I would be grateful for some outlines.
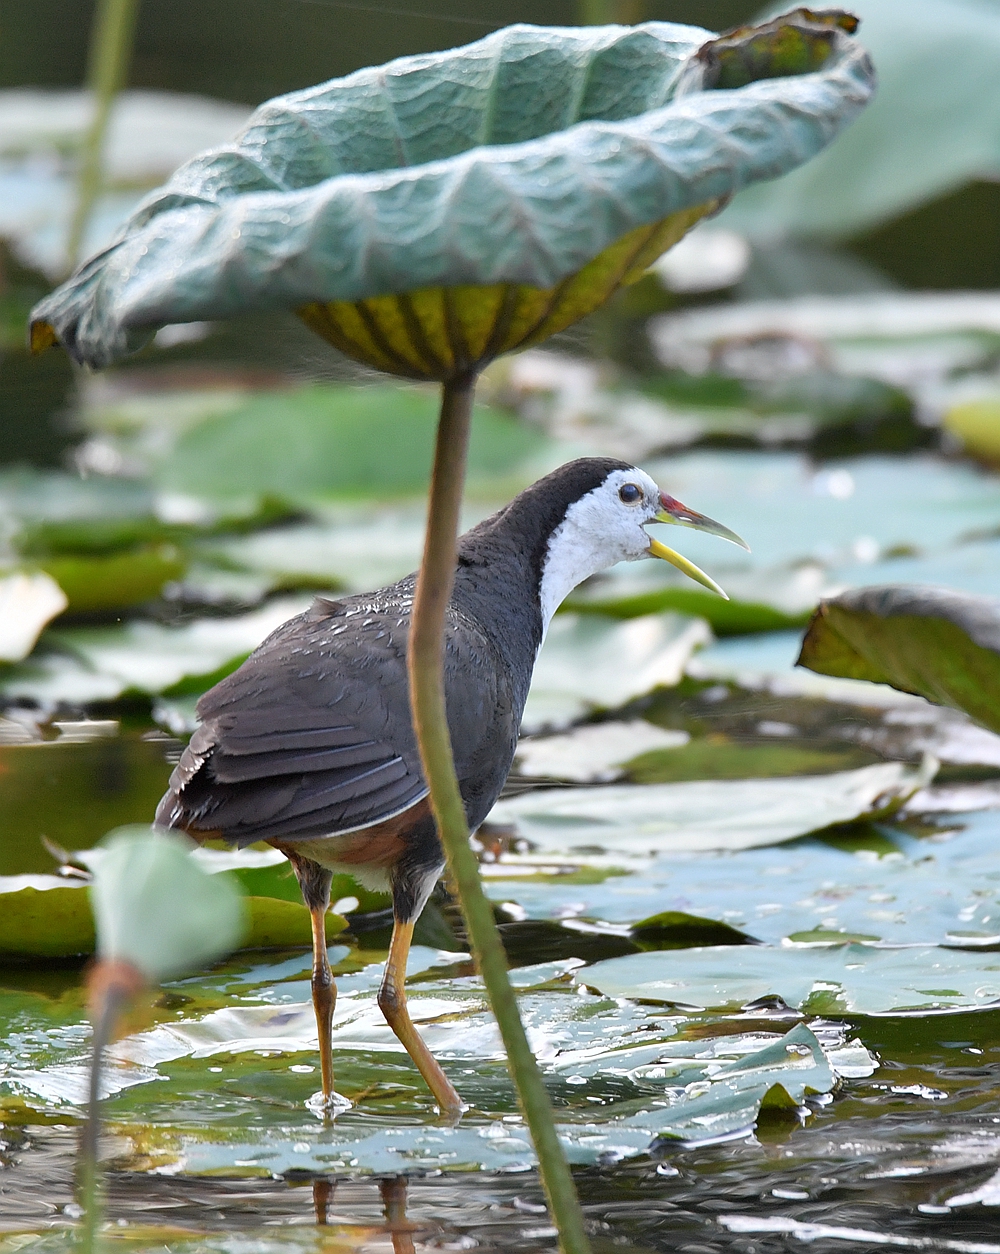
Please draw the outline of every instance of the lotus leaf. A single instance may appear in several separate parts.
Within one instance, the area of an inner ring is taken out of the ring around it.
[[[737,929],[745,935],[771,945],[837,946],[862,936],[890,945],[939,945],[955,948],[993,950],[1000,948],[1000,881],[995,854],[1000,817],[995,810],[962,818],[966,831],[930,832],[939,839],[913,839],[902,826],[889,823],[865,824],[787,844],[725,853],[664,853],[639,866],[634,873],[605,876],[538,875],[526,877],[520,867],[505,881],[503,859],[489,881],[490,895],[509,910],[513,904],[531,920],[567,919],[624,929],[643,912],[655,917],[679,911]],[[602,856],[576,851],[568,860],[549,856],[549,870],[568,865],[587,869]],[[723,943],[718,939],[689,939],[688,943],[703,945]],[[684,939],[676,932],[669,940]]]
[[[705,30],[663,23],[579,29],[512,26],[464,48],[402,60],[271,101],[259,109],[235,142],[190,161],[134,212],[115,241],[34,311],[33,342],[37,349],[58,340],[76,359],[102,366],[143,345],[159,325],[288,307],[342,350],[388,372],[423,378],[451,378],[513,348],[540,341],[598,306],[619,284],[632,280],[700,218],[746,184],[786,172],[826,145],[869,99],[874,79],[868,56],[834,21],[799,10],[780,22],[715,46]]]
[[[891,812],[928,779],[928,772],[898,763],[885,763],[853,771],[786,779],[757,779],[557,789],[524,794],[498,802],[491,813],[491,820],[516,824],[519,833],[548,857],[568,858],[578,850],[586,861],[632,867],[665,852],[745,849],[789,840],[827,826],[851,821],[870,814]]]
[[[62,958],[93,953],[95,949],[94,919],[88,894],[82,881],[72,884],[52,876],[18,876],[0,880],[0,954],[37,958]],[[305,947],[311,944],[311,919],[303,904],[266,896],[249,896],[244,899],[246,912],[246,929],[240,947],[246,949],[298,946]],[[330,913],[326,919],[327,938],[332,939],[346,928],[347,922],[340,916]]]
[[[875,681],[962,710],[991,731],[1000,731],[1000,600],[958,593],[947,589],[914,585],[890,585],[855,590],[821,602],[804,638],[798,664],[823,674]]]
[[[1000,1001],[1000,959],[996,955],[917,947],[894,949],[850,944],[831,949],[771,948],[762,946],[720,947],[641,953],[610,959],[586,968],[577,975],[580,982],[608,994],[699,1008],[738,1006],[775,994],[789,1006],[822,1015],[875,1015],[995,1007]]]
[[[414,1072],[375,1004],[382,964],[362,965],[342,946],[329,955],[340,971],[334,1035],[341,1082],[357,1106],[323,1127],[300,1104],[315,1085],[315,1029],[308,993],[309,955],[233,959],[208,973],[167,986],[187,999],[181,1012],[160,1007],[154,1024],[111,1045],[105,1077],[108,1128],[124,1136],[121,1165],[144,1169],[175,1166],[187,1174],[249,1172],[276,1174],[294,1168],[330,1172],[422,1172],[429,1167],[514,1169],[534,1159],[504,1071],[502,1042],[486,1007],[479,978],[452,974],[455,955],[415,947],[408,963],[412,1009],[447,1068],[460,1070],[472,1106],[457,1129],[443,1126],[413,1084]],[[560,1138],[574,1162],[607,1162],[644,1153],[658,1136],[695,1142],[754,1125],[765,1103],[803,1104],[809,1093],[833,1091],[842,1075],[870,1076],[875,1060],[836,1028],[815,1035],[800,1024],[784,1035],[757,1031],[698,1039],[683,1039],[671,1019],[654,1009],[587,993],[568,980],[572,962],[525,967],[514,973],[520,1004],[550,1090],[559,1100]],[[0,1050],[0,1092],[19,1096],[30,1110],[71,1118],[85,1095],[80,1036],[71,1030],[31,1034],[28,1049]],[[19,998],[19,1024],[45,1020],[45,999]],[[253,1119],[246,1120],[246,1099],[255,1097]],[[370,1083],[374,1063],[382,1082]]]

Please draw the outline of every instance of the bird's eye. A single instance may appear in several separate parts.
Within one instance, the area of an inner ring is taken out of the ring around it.
[[[619,497],[622,502],[629,505],[634,504],[642,498],[642,491],[635,483],[625,483],[619,489]]]

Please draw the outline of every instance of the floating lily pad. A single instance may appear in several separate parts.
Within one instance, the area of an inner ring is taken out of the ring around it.
[[[894,762],[853,771],[790,779],[756,779],[652,785],[617,785],[595,788],[539,791],[500,801],[490,815],[492,821],[516,824],[517,830],[542,856],[570,858],[577,852],[627,866],[666,852],[745,849],[789,840],[827,826],[894,810],[929,778],[927,772]]]
[[[202,691],[238,665],[276,626],[309,606],[310,598],[277,600],[250,614],[226,619],[200,619],[177,627],[137,620],[115,628],[68,628],[47,637],[48,650],[13,668],[0,679],[0,689],[9,697],[24,697],[46,704],[58,702],[83,703],[113,699],[125,692],[158,693],[183,685],[186,691]]]
[[[686,732],[661,728],[639,719],[629,722],[608,722],[584,726],[565,734],[521,739],[515,758],[515,769],[519,775],[530,777],[546,777],[583,782],[605,782],[622,777],[624,765],[640,755],[654,752],[670,754],[691,739]]]
[[[821,673],[882,683],[963,710],[992,731],[1000,731],[1000,603],[995,598],[975,597],[931,587],[894,585],[856,590],[822,602],[803,641],[799,664]]]
[[[124,1138],[118,1166],[171,1167],[190,1173],[280,1173],[293,1168],[354,1173],[525,1167],[535,1161],[503,1062],[503,1049],[477,977],[451,974],[455,956],[416,948],[409,964],[411,1010],[426,1039],[472,1105],[458,1128],[444,1127],[374,1000],[382,964],[363,966],[343,947],[330,951],[340,975],[333,1039],[338,1087],[357,1103],[325,1129],[302,1106],[318,1083],[315,1025],[309,994],[309,954],[258,962],[234,959],[201,976],[176,982],[166,989],[186,998],[182,1012],[160,1009],[158,1022],[113,1044],[106,1071],[108,1128]],[[522,968],[515,974],[522,1014],[558,1110],[561,1135],[574,1162],[608,1162],[646,1152],[658,1136],[695,1142],[754,1125],[766,1100],[807,1108],[808,1095],[835,1090],[842,1075],[870,1075],[875,1060],[839,1032],[826,1030],[821,1041],[801,1025],[785,1036],[760,1032],[701,1040],[680,1038],[673,1021],[652,1009],[579,991],[569,980],[573,960]],[[51,1033],[22,1056],[0,1053],[0,1089],[37,1109],[72,1117],[85,1095],[82,1041],[70,1031]],[[212,1120],[192,1120],[190,1112],[211,1102]],[[42,1012],[28,999],[28,1014]]]
[[[1000,947],[1000,881],[994,857],[1000,822],[996,810],[963,817],[966,830],[933,833],[930,839],[916,840],[898,825],[862,825],[776,847],[761,847],[725,854],[662,854],[628,874],[589,880],[554,873],[503,880],[503,860],[488,879],[491,897],[507,901],[530,919],[570,917],[628,927],[638,915],[680,911],[738,929],[740,933],[770,944],[805,943],[842,944],[851,937],[866,936],[887,944],[939,945],[984,950]],[[587,864],[590,854],[580,852],[549,860],[549,872]],[[541,858],[535,870],[545,869]]]
[[[712,639],[705,621],[670,613],[643,616],[623,622],[594,615],[566,614],[555,616],[537,660],[522,724],[524,731],[565,726],[594,709],[615,708],[659,686],[673,686],[681,679],[685,664],[697,648]]]
[[[86,883],[45,875],[0,876],[0,953],[34,959],[70,957],[95,953],[95,931],[93,911]],[[244,897],[245,927],[235,948],[245,949],[297,947],[308,948],[311,944],[311,918],[299,895],[297,902],[266,895]],[[326,933],[330,941],[347,928],[347,920],[332,912],[326,916]],[[213,911],[204,909],[204,918],[210,920]]]
[[[788,776],[822,775],[872,765],[877,761],[876,756],[861,747],[845,747],[841,750],[809,748],[783,742],[751,744],[728,741],[723,736],[710,736],[692,740],[678,748],[651,750],[637,756],[624,764],[621,774],[631,783],[650,784],[703,779],[707,780],[765,778]]]
[[[129,608],[157,598],[167,584],[180,578],[185,568],[185,560],[175,547],[169,545],[104,557],[71,557],[51,558],[39,564],[65,593],[70,613],[87,613]]]
[[[381,385],[365,387],[311,385],[292,392],[261,393],[241,407],[195,425],[182,435],[167,460],[155,471],[161,483],[169,489],[209,498],[271,494],[291,501],[330,496],[379,499],[423,493],[431,466],[438,402],[432,392]],[[539,431],[480,405],[473,423],[469,456],[470,487],[474,492],[479,480],[532,479],[526,463],[544,453],[547,442]]]
[[[629,955],[600,962],[578,973],[579,981],[608,994],[695,1008],[738,1007],[767,996],[778,996],[787,1005],[807,1013],[835,1016],[874,1015],[994,1007],[1000,1004],[1000,957],[933,948],[890,949],[850,944],[842,947],[825,948],[715,947]]]

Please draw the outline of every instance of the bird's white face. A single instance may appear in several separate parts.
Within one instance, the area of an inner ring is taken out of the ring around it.
[[[708,531],[746,547],[741,539],[725,527],[693,511],[663,492],[648,474],[638,468],[616,469],[599,485],[569,506],[563,520],[549,538],[539,591],[544,634],[555,611],[568,593],[585,579],[622,561],[633,561],[646,557],[662,557],[702,584],[725,596],[717,584],[691,563],[647,534],[645,527],[654,522],[672,523]]]

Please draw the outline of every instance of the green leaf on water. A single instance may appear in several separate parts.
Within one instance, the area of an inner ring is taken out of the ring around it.
[[[823,674],[883,683],[963,711],[992,731],[1000,731],[1000,600],[916,585],[891,585],[850,591],[822,602],[803,641],[798,664]]]
[[[624,764],[623,773],[630,782],[638,784],[670,783],[675,781],[767,778],[824,774],[864,767],[877,761],[877,756],[861,747],[848,747],[841,749],[812,749],[784,743],[765,743],[751,744],[728,741],[723,736],[710,736],[692,740],[679,748],[653,750],[637,756]]]
[[[996,1006],[1000,999],[1000,959],[995,955],[930,947],[880,948],[852,943],[839,947],[772,948],[763,946],[715,947],[635,954],[598,963],[577,973],[578,981],[607,994],[700,1009],[738,1007],[768,996],[778,996],[789,1006],[807,1013],[832,1016],[879,1015],[907,1012],[947,1011]]]
[[[95,926],[90,898],[84,882],[71,883],[53,876],[18,876],[0,879],[0,953],[35,959],[63,958],[91,954],[95,951]],[[247,895],[243,900],[246,917],[246,927],[240,943],[232,948],[244,950],[292,947],[308,948],[311,944],[311,920],[300,894],[297,902],[266,896]],[[347,919],[329,912],[326,918],[326,936],[330,941],[348,927]]]
[[[39,567],[56,582],[67,596],[69,613],[89,613],[129,608],[157,598],[167,584],[180,578],[185,571],[186,559],[172,544],[103,556],[67,556],[48,558],[39,562]]]
[[[712,638],[703,620],[666,613],[620,621],[596,615],[557,614],[536,661],[523,722],[524,731],[564,726],[597,708],[614,708],[657,687],[677,685],[693,652]]]
[[[490,815],[492,821],[513,824],[539,855],[600,864],[635,865],[635,860],[684,851],[736,850],[780,843],[826,827],[892,811],[929,779],[929,771],[896,763],[885,763],[856,770],[816,776],[557,789],[529,793],[499,801]],[[515,855],[500,860],[515,863]]]
[[[95,948],[95,927],[88,895],[83,884],[70,885],[54,876],[19,876],[0,880],[0,953],[43,958],[54,958],[93,953]]]
[[[168,488],[209,498],[273,494],[292,501],[318,497],[385,498],[423,493],[431,466],[438,402],[434,391],[383,385],[363,387],[310,385],[293,391],[259,394],[237,409],[195,425],[182,435],[167,460],[155,471],[160,482]],[[478,406],[472,428],[468,472],[472,492],[485,481],[530,480],[532,474],[525,464],[544,455],[549,443],[539,431],[485,406]]]

